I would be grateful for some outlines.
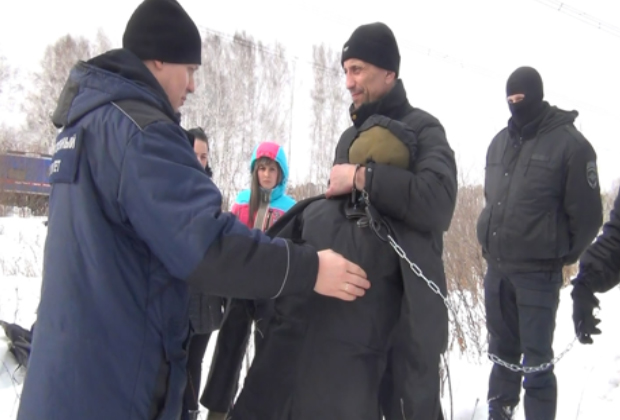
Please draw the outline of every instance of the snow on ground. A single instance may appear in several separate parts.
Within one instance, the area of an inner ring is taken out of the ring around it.
[[[601,327],[603,334],[594,338],[595,344],[587,347],[576,342],[573,348],[559,363],[556,369],[559,385],[558,420],[616,418],[620,409],[620,311],[620,290],[617,288],[601,296]],[[43,250],[46,228],[43,224],[44,218],[33,218],[6,217],[0,219],[0,319],[29,328],[36,318],[36,311],[39,300]],[[446,420],[450,420],[452,411],[454,420],[486,420],[486,399],[487,383],[491,365],[489,361],[462,356],[455,351],[447,355],[451,381],[451,394],[447,385],[443,397]],[[24,374],[23,370],[18,368],[8,351],[7,340],[0,331],[0,420],[15,420]],[[572,307],[569,288],[562,290],[560,307],[558,312],[555,345],[556,355],[564,350],[574,337],[571,315]],[[204,387],[217,336],[213,334],[203,364],[202,382]],[[520,406],[515,420],[526,419]]]
[[[46,228],[43,224],[44,218],[33,218],[5,217],[0,219],[0,320],[18,324],[29,329],[35,320],[40,293],[43,248],[46,234]],[[8,351],[8,340],[0,328],[0,420],[11,420],[16,418],[19,396],[24,377],[24,370],[18,368],[12,356]]]
[[[558,364],[555,370],[558,382],[558,409],[556,419],[561,420],[583,419],[581,420],[617,418],[620,411],[620,329],[617,325],[620,321],[620,290],[616,288],[607,293],[599,296],[601,307],[599,317],[603,320],[599,325],[603,333],[594,337],[594,345],[582,345],[577,340],[572,348]],[[477,364],[454,353],[449,355],[450,372],[452,377],[452,395],[454,403],[454,420],[487,420],[486,394],[491,363],[485,360]],[[561,291],[561,299],[558,311],[554,348],[556,355],[564,351],[574,338],[574,330],[572,320],[572,303],[569,287]],[[444,395],[444,408],[447,414],[446,420],[450,419],[450,395]],[[525,420],[525,415],[520,404],[515,420]]]

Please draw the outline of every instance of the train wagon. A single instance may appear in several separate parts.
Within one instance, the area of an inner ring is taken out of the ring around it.
[[[14,151],[0,152],[0,203],[7,206],[28,207],[35,213],[42,214],[46,212],[49,195],[51,191],[51,186],[49,182],[49,172],[52,160],[52,155]]]

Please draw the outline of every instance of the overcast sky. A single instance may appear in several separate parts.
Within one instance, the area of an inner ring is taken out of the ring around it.
[[[412,105],[429,111],[441,120],[459,160],[459,170],[473,180],[482,180],[486,150],[491,139],[506,124],[509,114],[505,99],[505,81],[512,71],[523,64],[539,69],[545,84],[546,100],[564,109],[576,109],[580,114],[575,124],[592,143],[599,157],[599,169],[603,188],[609,188],[613,180],[620,177],[620,148],[618,122],[620,115],[620,58],[620,32],[616,35],[587,24],[549,6],[558,3],[552,0],[516,0],[336,1],[228,0],[224,1],[180,0],[182,5],[200,26],[231,34],[241,29],[266,42],[277,40],[286,46],[290,57],[300,57],[296,75],[297,96],[309,96],[311,69],[309,63],[312,44],[323,42],[340,49],[352,31],[361,24],[377,21],[386,22],[395,32],[402,58],[401,74]],[[20,0],[2,3],[0,17],[0,54],[5,55],[12,65],[26,72],[36,70],[45,47],[67,33],[94,37],[98,28],[103,28],[115,46],[119,46],[127,19],[141,1],[135,0]],[[309,137],[308,126],[309,100],[296,97],[293,124],[292,179],[300,179],[307,170]],[[620,2],[615,0],[569,0],[568,4],[601,22],[620,28]],[[13,114],[4,112],[0,120],[16,124]]]

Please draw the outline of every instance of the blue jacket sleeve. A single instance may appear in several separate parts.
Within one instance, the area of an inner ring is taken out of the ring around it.
[[[257,230],[250,230],[231,214],[221,212],[221,195],[219,190],[200,166],[180,127],[170,123],[158,122],[150,125],[133,136],[127,145],[122,163],[118,199],[127,221],[174,277],[189,281],[194,288],[207,294],[248,299],[273,298],[281,295],[313,290],[318,272],[318,256],[313,248],[290,243],[281,239],[272,239]]]

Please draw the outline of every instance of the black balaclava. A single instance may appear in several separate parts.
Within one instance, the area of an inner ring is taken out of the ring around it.
[[[520,67],[511,74],[507,82],[506,91],[507,97],[516,94],[521,94],[525,95],[524,99],[517,103],[509,103],[509,107],[513,120],[517,127],[522,128],[536,119],[541,114],[544,109],[543,99],[544,95],[542,78],[536,70],[530,67]]]

